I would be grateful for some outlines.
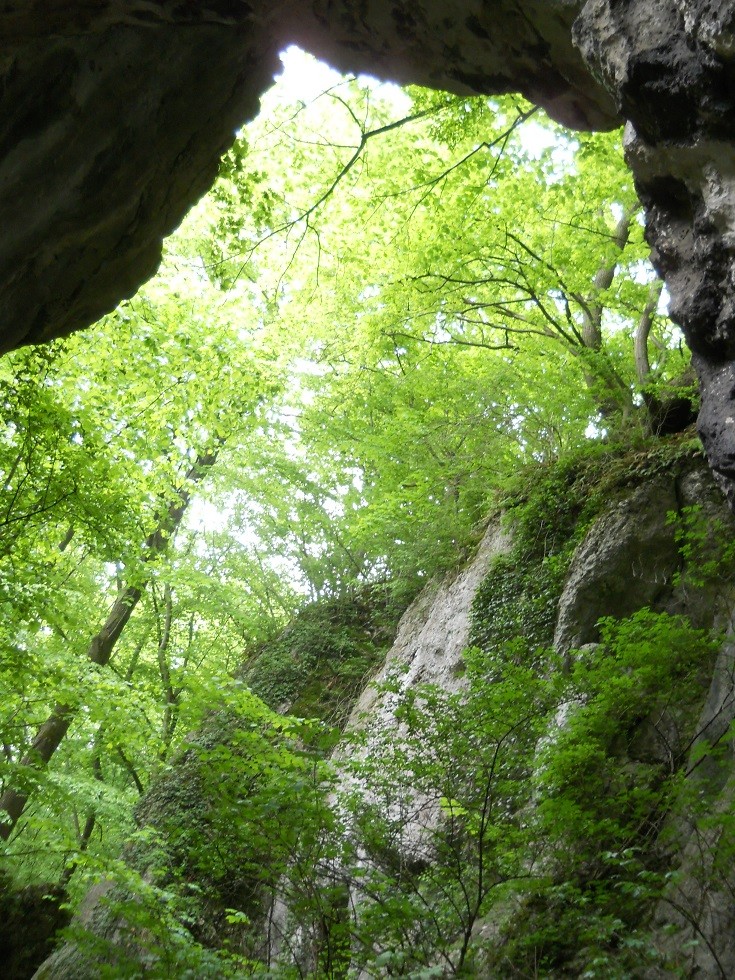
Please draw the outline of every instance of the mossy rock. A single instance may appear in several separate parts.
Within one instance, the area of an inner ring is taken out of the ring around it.
[[[276,640],[264,646],[246,665],[241,675],[255,693],[272,709],[300,717],[320,719],[336,727],[344,727],[357,698],[383,660],[395,637],[399,620],[411,596],[397,597],[388,584],[367,586],[343,596],[320,601],[305,607]]]

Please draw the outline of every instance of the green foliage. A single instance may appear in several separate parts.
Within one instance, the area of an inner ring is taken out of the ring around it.
[[[511,549],[509,555],[496,558],[473,599],[471,641],[485,649],[499,648],[520,638],[531,648],[550,646],[552,641],[558,602],[567,568],[574,549],[604,499],[599,483],[614,464],[616,452],[597,447],[565,457],[543,468],[537,465],[517,478],[505,501],[506,522],[512,529]]]
[[[501,505],[512,533],[510,554],[495,559],[473,601],[471,642],[484,648],[492,648],[522,636],[532,648],[551,644],[558,603],[569,562],[575,549],[601,508],[627,489],[659,473],[679,468],[689,459],[701,456],[701,448],[686,435],[663,443],[644,442],[644,448],[632,448],[626,444],[589,446],[543,467],[537,464],[515,475],[507,485]],[[700,583],[726,573],[733,556],[724,528],[710,527],[699,508],[686,508],[677,519],[681,554],[689,570],[696,564],[698,571],[686,574]]]
[[[0,463],[9,494],[0,543],[0,600],[4,613],[0,639],[0,680],[2,684],[0,789],[31,794],[20,841],[11,843],[7,857],[21,882],[59,879],[79,852],[116,853],[129,827],[131,805],[198,717],[212,671],[234,669],[250,646],[281,628],[296,599],[273,567],[226,536],[208,538],[183,524],[171,541],[172,517],[190,501],[195,460],[223,456],[257,426],[263,400],[279,386],[265,356],[233,337],[222,305],[205,317],[203,292],[199,289],[199,311],[188,310],[183,295],[158,284],[86,335],[41,351],[23,351],[3,362],[4,432]],[[38,727],[56,711],[61,704],[76,718],[48,773],[37,770],[28,754]],[[135,608],[107,667],[91,662],[91,643],[122,587]],[[257,589],[246,584],[257,568]],[[119,360],[108,357],[113,346]]]
[[[473,603],[472,638],[474,643],[486,649],[499,647],[522,636],[531,649],[549,645],[552,640],[559,594],[561,589],[563,566],[549,561],[535,567],[518,563],[518,559],[512,556],[496,558],[491,569],[478,590]]]
[[[638,624],[651,668],[627,657],[635,627],[605,627],[605,643],[640,687],[622,687],[596,663],[562,680],[548,651],[555,604],[572,547],[603,499],[692,450],[682,440],[654,449],[640,438],[643,394],[662,399],[687,360],[665,315],[650,311],[657,358],[643,384],[635,371],[631,342],[651,294],[651,270],[617,136],[569,135],[522,101],[399,91],[331,74],[321,93],[293,103],[276,92],[222,162],[219,183],[168,245],[160,277],[83,336],[10,356],[0,364],[0,474],[5,492],[0,518],[0,791],[30,796],[5,858],[18,883],[64,881],[76,904],[89,874],[117,883],[107,912],[130,923],[119,961],[111,945],[79,940],[113,977],[144,973],[165,976],[261,975],[258,914],[272,902],[288,905],[281,973],[344,976],[352,955],[380,974],[423,977],[483,970],[474,929],[488,911],[530,893],[528,909],[569,908],[568,932],[604,956],[621,938],[634,906],[605,899],[608,880],[627,890],[660,885],[630,837],[633,824],[666,807],[665,779],[654,764],[616,783],[613,759],[662,689],[687,675],[658,653],[685,625]],[[464,690],[405,692],[397,679],[382,693],[395,701],[397,724],[368,744],[354,768],[355,793],[329,805],[335,774],[323,761],[334,737],[314,719],[340,725],[390,640],[400,611],[432,574],[458,565],[477,543],[491,504],[511,509],[516,530],[511,556],[496,563],[478,595]],[[563,696],[571,689],[580,706],[547,785],[558,810],[531,822],[537,746]],[[566,821],[590,838],[588,862],[604,869],[594,880],[540,865],[575,850],[557,830]],[[121,594],[132,612],[107,663],[94,662],[92,640]],[[70,723],[47,769],[32,756],[38,727],[62,714]],[[697,534],[693,513],[684,515],[682,550],[707,554],[701,574],[714,576],[721,560]],[[572,790],[577,770],[603,778],[588,803]],[[423,834],[416,860],[401,857],[414,826]],[[625,731],[592,710],[597,702],[622,713]],[[272,708],[286,706],[302,719],[282,719],[245,689],[245,680]],[[560,936],[543,934],[534,945],[551,961]],[[137,819],[158,830],[133,837],[132,805],[142,797]],[[620,826],[604,824],[604,800],[620,807]],[[603,269],[613,270],[609,288],[596,286]],[[128,840],[130,865],[113,858]],[[631,218],[624,242],[616,232],[625,214]]]
[[[500,957],[520,975],[533,964],[546,975],[564,967],[584,976],[625,976],[636,970],[643,952],[654,957],[645,932],[647,920],[671,878],[666,862],[666,841],[658,837],[662,822],[673,806],[681,806],[682,768],[693,732],[679,729],[686,720],[678,706],[685,703],[704,661],[714,662],[719,640],[693,628],[685,619],[643,609],[624,621],[603,620],[600,643],[575,657],[565,694],[557,709],[556,721],[536,754],[536,802],[531,820],[535,837],[544,841],[544,859],[551,881],[539,889],[515,922],[511,921]]]
[[[534,667],[524,666],[503,654],[488,654],[476,649],[466,652],[466,689],[453,694],[433,686],[406,689],[399,674],[381,689],[391,705],[392,718],[356,737],[356,754],[349,764],[349,774],[361,788],[346,795],[345,802],[362,857],[354,888],[361,897],[355,935],[357,961],[369,969],[387,965],[387,956],[400,975],[417,976],[436,968],[444,975],[464,974],[470,967],[475,926],[510,882],[528,877],[524,807],[529,805],[534,746],[543,733],[553,701],[553,687]]]
[[[241,686],[232,686],[224,703],[137,811],[147,829],[129,844],[127,864],[115,872],[116,888],[102,905],[116,926],[115,947],[76,931],[73,938],[82,953],[113,965],[111,975],[134,976],[144,962],[147,975],[251,975],[341,977],[357,970],[410,977],[504,975],[630,976],[641,964],[666,965],[647,939],[647,919],[675,877],[669,870],[663,820],[675,807],[678,821],[693,803],[682,790],[682,764],[693,733],[677,705],[694,683],[703,658],[713,658],[718,643],[681,617],[641,610],[626,620],[601,622],[601,642],[575,655],[569,671],[548,651],[521,649],[519,641],[467,650],[464,683],[455,693],[432,686],[408,687],[398,672],[379,691],[391,713],[351,736],[349,752],[342,748],[338,774],[323,758],[325,732],[319,725],[275,716]],[[269,907],[277,923],[281,952],[267,965],[262,958],[260,918]],[[124,965],[126,930],[131,935],[130,964]],[[678,726],[678,753],[672,754],[672,732]],[[492,921],[495,939],[484,938]]]
[[[178,247],[193,254],[207,229],[220,256],[204,264],[218,284],[225,278],[242,300],[261,311],[263,336],[279,351],[280,363],[291,379],[273,410],[257,469],[241,474],[241,519],[303,576],[313,598],[338,592],[351,580],[428,576],[437,568],[450,567],[473,542],[491,500],[520,462],[549,460],[589,442],[589,434],[636,429],[637,403],[631,339],[651,291],[641,227],[634,214],[634,191],[615,136],[570,135],[518,99],[466,99],[415,90],[409,96],[359,80],[341,79],[324,70],[324,91],[288,104],[275,88],[264,101],[264,115],[252,124],[224,163],[221,183],[178,238]],[[657,357],[647,384],[663,384],[684,366],[677,338],[663,316],[652,314]],[[611,287],[595,293],[596,276],[604,267],[613,270]],[[601,339],[590,347],[583,335],[591,316]],[[615,241],[622,214],[631,216],[624,243]],[[246,211],[255,199],[266,202],[251,218]],[[258,196],[267,173],[268,199]]]
[[[203,723],[201,731],[169,769],[164,772],[136,810],[141,829],[129,837],[123,863],[85,861],[87,883],[101,872],[105,880],[95,922],[76,922],[66,935],[82,959],[104,963],[104,976],[171,976],[212,977],[249,975],[258,965],[254,958],[262,949],[260,917],[270,898],[298,876],[299,867],[308,865],[335,821],[325,802],[333,778],[322,758],[334,740],[318,723],[284,718],[268,709],[239,682],[220,685],[215,714]]]
[[[455,694],[432,686],[407,689],[398,673],[380,690],[391,714],[354,736],[339,808],[346,817],[338,875],[351,889],[355,909],[349,922],[353,967],[404,976],[445,975],[556,975],[560,970],[587,976],[627,976],[645,956],[658,963],[646,935],[646,920],[670,881],[665,838],[658,839],[662,820],[681,799],[681,766],[692,731],[679,731],[680,754],[671,756],[671,726],[692,724],[676,708],[694,682],[703,657],[712,657],[718,643],[681,618],[642,610],[626,620],[601,623],[601,643],[576,656],[568,673],[551,653],[538,651],[530,659],[517,642],[468,651],[464,687]],[[484,942],[482,923],[494,920],[499,933],[495,942]],[[295,928],[304,928],[311,910],[306,902]]]
[[[670,522],[675,524],[676,537],[683,563],[686,570],[686,580],[690,586],[699,588],[729,581],[735,569],[735,543],[731,539],[730,527],[721,519],[713,520],[702,504],[684,507],[676,514],[670,515]]]

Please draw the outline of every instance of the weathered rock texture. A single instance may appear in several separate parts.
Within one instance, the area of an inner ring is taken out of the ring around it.
[[[735,782],[731,749],[722,757],[707,755],[698,762],[697,748],[716,746],[725,736],[735,717],[735,587],[725,579],[701,577],[702,565],[732,536],[735,526],[710,473],[697,461],[675,465],[614,497],[593,522],[572,557],[558,604],[553,646],[564,654],[599,640],[598,621],[604,617],[624,618],[644,607],[686,616],[696,627],[721,631],[727,636],[715,663],[702,663],[701,687],[693,687],[686,703],[671,705],[667,713],[640,722],[628,746],[629,764],[670,764],[674,758],[689,757],[684,792],[701,793],[711,814],[728,813],[735,798]],[[650,944],[688,977],[731,977],[735,972],[735,876],[720,831],[695,818],[681,819],[676,827],[666,826],[673,879],[650,924]],[[453,692],[462,688],[462,651],[469,638],[473,600],[487,568],[509,553],[513,535],[497,524],[489,529],[474,560],[459,574],[426,589],[406,612],[379,681],[397,664],[403,666],[402,682],[408,689],[427,682]],[[368,688],[356,705],[352,722],[370,727],[391,724],[391,699]],[[703,534],[695,562],[688,561],[681,549],[677,519],[701,510]],[[661,980],[670,973],[653,968],[641,973],[651,980]],[[479,931],[490,938],[498,931],[490,920]],[[422,827],[410,828],[404,842],[410,846]],[[572,963],[563,975],[579,976]]]
[[[661,477],[642,487],[610,508],[595,524],[576,553],[563,592],[556,623],[554,646],[564,653],[597,639],[596,623],[602,615],[626,616],[643,606],[653,606],[670,592],[672,580],[680,565],[678,547],[667,515],[677,510],[676,483],[669,478]]]
[[[383,683],[397,666],[402,670],[402,686],[409,688],[424,684],[433,684],[449,691],[460,690],[464,668],[463,653],[470,640],[472,603],[493,559],[508,552],[510,545],[510,535],[499,523],[495,522],[489,528],[471,562],[455,575],[448,575],[444,580],[431,584],[421,592],[402,617],[397,635],[384,666],[374,679],[376,683]],[[368,686],[357,701],[348,724],[351,727],[363,725],[365,716],[378,723],[382,711],[390,712],[390,707],[382,700],[373,686]]]
[[[710,813],[727,812],[732,805],[735,783],[732,753],[697,756],[697,744],[717,745],[735,719],[735,643],[732,638],[735,595],[733,583],[701,571],[711,556],[720,555],[723,539],[731,540],[735,523],[702,460],[682,458],[634,486],[619,487],[591,525],[573,554],[559,600],[555,644],[564,652],[599,639],[597,621],[604,616],[624,617],[646,605],[658,611],[684,614],[699,628],[728,631],[716,662],[704,663],[684,703],[672,704],[654,718],[639,720],[620,764],[685,765],[684,794],[689,786]],[[650,944],[689,977],[730,977],[735,971],[735,882],[731,860],[714,830],[696,815],[677,818],[679,825],[667,828],[666,860],[676,873],[649,926]],[[377,679],[384,679],[396,664],[404,669],[401,683],[410,688],[427,683],[452,692],[462,688],[463,651],[469,640],[474,597],[496,561],[507,561],[513,536],[495,522],[466,567],[427,587],[404,614],[394,644]],[[183,814],[208,808],[188,753],[150,789],[137,814],[143,823],[155,816],[158,827],[175,827]],[[69,944],[56,952],[39,970],[36,977],[88,980],[98,975],[99,963],[83,950]],[[104,907],[104,890],[90,892],[79,919],[96,936],[122,947],[125,930]],[[368,687],[358,701],[350,723],[374,730],[376,726],[395,726],[390,697]],[[676,522],[667,517],[671,513],[684,520],[700,507],[706,520],[694,561],[682,552]],[[496,933],[489,919],[481,930],[486,939]],[[413,826],[402,840],[409,848],[416,839]],[[656,846],[646,830],[640,846]],[[650,907],[642,900],[641,915],[650,918]],[[641,974],[653,980],[660,975],[655,969]],[[275,928],[274,950],[284,933]],[[215,947],[219,938],[215,930],[209,940]],[[579,975],[571,965],[565,976]],[[132,949],[134,956],[145,956],[145,951]]]
[[[700,466],[694,465],[662,473],[614,501],[598,516],[574,554],[559,602],[554,645],[563,653],[598,639],[597,621],[604,616],[624,617],[643,607],[684,615],[697,627],[722,631],[726,637],[715,664],[702,664],[701,687],[691,689],[686,703],[672,704],[668,712],[640,724],[627,749],[631,764],[658,762],[685,756],[683,792],[706,800],[705,819],[679,818],[678,826],[665,825],[672,878],[649,926],[651,947],[677,965],[677,976],[729,978],[735,970],[735,879],[724,833],[707,825],[707,818],[731,811],[735,792],[732,752],[698,756],[698,748],[718,746],[735,718],[735,590],[731,581],[700,575],[704,564],[733,533],[733,524],[710,474]],[[695,563],[686,561],[672,516],[692,514],[694,508],[701,508],[702,526],[708,528]],[[656,980],[672,975],[669,969],[647,968],[642,964],[640,976]],[[563,975],[579,975],[572,969]]]
[[[735,468],[735,298],[735,158],[731,141],[735,119],[733,84],[735,76],[735,10],[726,0],[634,0],[625,4],[609,0],[588,0],[574,26],[575,39],[595,74],[615,97],[620,114],[627,120],[627,156],[647,213],[647,238],[653,249],[653,259],[670,292],[670,315],[682,328],[694,354],[702,391],[700,430],[712,465],[731,498]]]
[[[64,335],[95,320],[155,272],[160,258],[162,236],[174,229],[188,207],[215,180],[217,161],[242,118],[257,111],[259,91],[268,85],[277,52],[255,25],[225,30],[203,12],[196,25],[188,25],[184,17],[163,26],[157,4],[121,4],[116,17],[109,4],[34,5],[28,15],[0,13],[3,43],[0,143],[0,259],[2,348]]]

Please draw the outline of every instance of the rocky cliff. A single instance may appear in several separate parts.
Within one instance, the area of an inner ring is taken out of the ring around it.
[[[198,880],[207,893],[203,926],[190,927],[210,950],[238,941],[267,969],[277,969],[274,955],[297,962],[304,975],[353,975],[365,955],[387,965],[400,940],[383,947],[372,902],[390,886],[415,898],[447,856],[472,868],[472,793],[465,798],[459,777],[474,780],[489,745],[505,782],[488,782],[497,797],[484,857],[491,885],[461,933],[446,926],[431,937],[425,962],[432,975],[521,976],[532,961],[539,976],[731,976],[735,970],[735,909],[731,859],[735,830],[730,814],[733,779],[731,725],[735,715],[735,684],[733,519],[700,454],[675,444],[655,452],[609,453],[550,470],[528,487],[492,523],[472,561],[423,591],[405,613],[383,667],[357,701],[349,727],[360,737],[338,749],[340,775],[331,798],[372,777],[372,804],[360,804],[340,833],[350,837],[380,799],[389,835],[361,837],[352,869],[347,868],[349,848],[308,849],[320,882],[318,911],[281,879],[261,877],[256,901],[241,890],[246,854],[231,815],[220,827],[217,847],[238,857],[228,875],[210,880],[192,831],[197,820],[214,826],[215,795],[231,796],[221,777],[208,785],[194,754],[188,752],[147,796],[138,818],[169,839],[178,869],[166,891]],[[38,972],[37,977],[96,977],[100,955],[114,963],[121,951],[146,964],[147,975],[173,975],[136,917],[126,924],[131,902],[106,906],[112,882],[92,892],[80,918],[88,936],[56,953]],[[259,923],[242,931],[224,925],[224,911],[247,899]],[[215,723],[197,740],[209,753],[232,738],[232,723]],[[413,956],[429,940],[415,924],[406,926]],[[127,856],[132,867],[150,867],[138,844]],[[449,772],[454,790],[426,792]],[[362,921],[370,923],[369,953],[360,945]],[[406,780],[395,767],[396,754],[410,770]],[[452,876],[433,898],[439,908]],[[310,820],[305,796],[299,820]],[[412,804],[398,819],[401,800]],[[324,974],[327,950],[333,972]],[[390,914],[407,914],[400,903]],[[350,759],[363,759],[352,773]]]
[[[453,692],[466,686],[462,657],[468,642],[516,638],[525,628],[539,639],[553,637],[553,646],[568,668],[600,646],[601,623],[610,617],[621,622],[645,609],[683,617],[693,625],[722,636],[716,657],[702,645],[702,660],[681,701],[657,701],[654,713],[635,718],[615,752],[620,768],[655,765],[678,769],[682,781],[669,814],[659,814],[653,836],[649,826],[639,846],[665,863],[664,884],[655,898],[642,896],[636,914],[646,918],[645,941],[649,954],[638,961],[639,976],[664,977],[680,970],[683,976],[730,977],[735,971],[735,909],[729,853],[734,841],[726,815],[732,806],[733,778],[730,727],[735,717],[735,643],[732,639],[735,598],[730,560],[723,560],[735,527],[721,496],[702,464],[687,460],[659,468],[639,459],[603,506],[595,505],[595,517],[575,515],[563,537],[548,536],[542,563],[564,553],[575,534],[579,542],[567,555],[562,583],[546,615],[528,616],[546,589],[537,553],[520,577],[517,569],[529,560],[528,544],[513,548],[513,517],[491,526],[473,562],[457,576],[422,594],[403,618],[398,637],[377,680],[383,680],[401,665],[401,687],[407,691],[428,683]],[[534,922],[521,901],[512,916],[504,904],[473,928],[478,947],[512,945],[514,931],[532,930]],[[591,976],[630,975],[614,956],[606,961],[597,948],[598,965],[568,949],[551,965],[540,955],[535,967],[540,976]],[[371,686],[358,702],[351,723],[372,730],[394,726],[395,693],[381,696]],[[475,959],[471,976],[525,976],[519,964],[494,953]],[[557,714],[539,745],[567,726],[568,705]],[[408,834],[406,847],[415,853],[422,820]],[[435,825],[437,807],[422,819],[424,833]],[[647,627],[635,642],[648,642]],[[696,807],[684,803],[693,795],[699,799]],[[633,476],[641,462],[645,478]]]

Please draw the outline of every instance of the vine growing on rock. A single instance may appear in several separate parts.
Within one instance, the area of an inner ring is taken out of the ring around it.
[[[140,814],[155,831],[135,845],[141,855],[134,860],[148,885],[123,876],[128,893],[107,906],[118,930],[144,930],[143,952],[136,942],[130,971],[149,955],[148,975],[163,976],[172,969],[202,971],[196,975],[349,976],[356,972],[409,977],[556,974],[627,977],[643,961],[666,968],[674,961],[649,941],[648,922],[678,878],[670,862],[671,829],[695,809],[683,786],[685,755],[693,724],[676,707],[719,642],[679,617],[642,610],[626,620],[603,622],[600,643],[576,654],[570,671],[551,650],[531,656],[522,636],[487,650],[467,650],[465,688],[453,694],[433,686],[406,687],[399,672],[380,688],[392,707],[392,721],[353,733],[349,753],[342,747],[338,774],[319,758],[319,729],[248,709],[249,723],[223,717],[188,750],[188,757],[148,800]],[[164,897],[183,928],[164,925],[154,905]],[[98,948],[76,929],[77,950],[86,957]],[[120,971],[122,953],[116,945],[105,956]],[[211,952],[213,929],[221,930],[214,945],[231,951]],[[263,947],[264,921],[271,937]]]
[[[275,710],[301,717],[318,718],[333,726],[343,727],[358,696],[366,687],[377,668],[382,664],[394,638],[400,617],[408,603],[411,594],[396,595],[387,583],[377,583],[304,607],[278,638],[270,641],[239,672],[253,691]]]

